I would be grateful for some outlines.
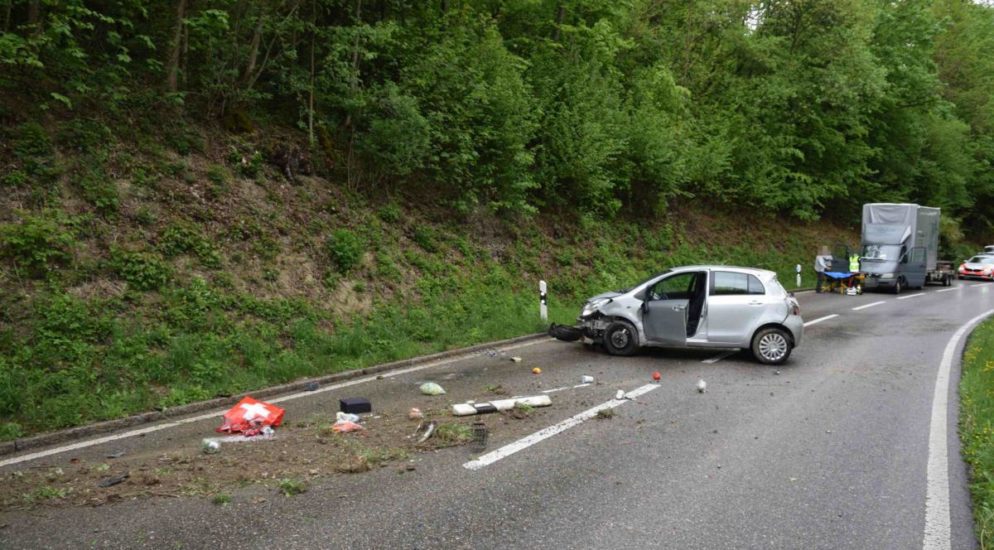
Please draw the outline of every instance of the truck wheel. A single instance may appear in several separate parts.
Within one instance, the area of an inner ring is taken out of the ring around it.
[[[943,278],[943,286],[947,287],[951,285],[951,278],[947,273]]]
[[[894,294],[896,295],[900,294],[903,289],[902,279],[898,278],[895,283],[894,290]]]
[[[751,346],[751,350],[755,358],[760,362],[764,364],[780,364],[786,361],[790,355],[793,347],[790,335],[785,330],[775,327],[769,327],[760,330],[754,335]]]
[[[633,354],[638,347],[638,338],[636,330],[631,324],[621,321],[617,321],[608,326],[604,334],[604,346],[611,355],[628,356]]]

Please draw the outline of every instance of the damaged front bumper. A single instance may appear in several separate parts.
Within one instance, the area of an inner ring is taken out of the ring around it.
[[[577,319],[579,328],[582,333],[584,343],[590,344],[603,342],[604,333],[610,323],[600,312],[596,312],[585,317],[582,316]]]

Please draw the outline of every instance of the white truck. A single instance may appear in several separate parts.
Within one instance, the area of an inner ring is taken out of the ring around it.
[[[872,203],[863,205],[862,223],[860,269],[864,274],[864,289],[888,289],[897,294],[906,288],[921,288],[928,283],[936,283],[949,286],[954,275],[951,262],[938,261],[940,209],[907,203]]]

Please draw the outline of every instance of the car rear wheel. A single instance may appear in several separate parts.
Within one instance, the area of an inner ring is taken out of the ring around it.
[[[624,356],[632,355],[638,347],[637,334],[636,330],[631,324],[621,321],[617,321],[608,326],[604,334],[604,343],[605,347],[610,354]]]
[[[780,364],[786,361],[789,357],[793,347],[790,335],[783,329],[775,327],[769,327],[760,330],[754,336],[751,347],[752,352],[756,359],[764,364]]]

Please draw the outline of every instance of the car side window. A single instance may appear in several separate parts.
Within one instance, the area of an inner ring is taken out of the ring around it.
[[[766,290],[764,286],[758,278],[752,275],[748,275],[749,280],[748,284],[749,288],[749,294],[754,295],[762,295],[766,294]]]
[[[752,283],[749,279],[756,279],[753,276],[743,273],[716,271],[712,273],[712,289],[711,294],[715,296],[728,295],[744,295],[752,293],[751,290]],[[756,282],[761,289],[762,286],[757,279]]]
[[[660,300],[689,299],[695,286],[695,281],[696,273],[689,272],[677,274],[666,278],[659,281],[652,286],[647,294],[648,300]]]

